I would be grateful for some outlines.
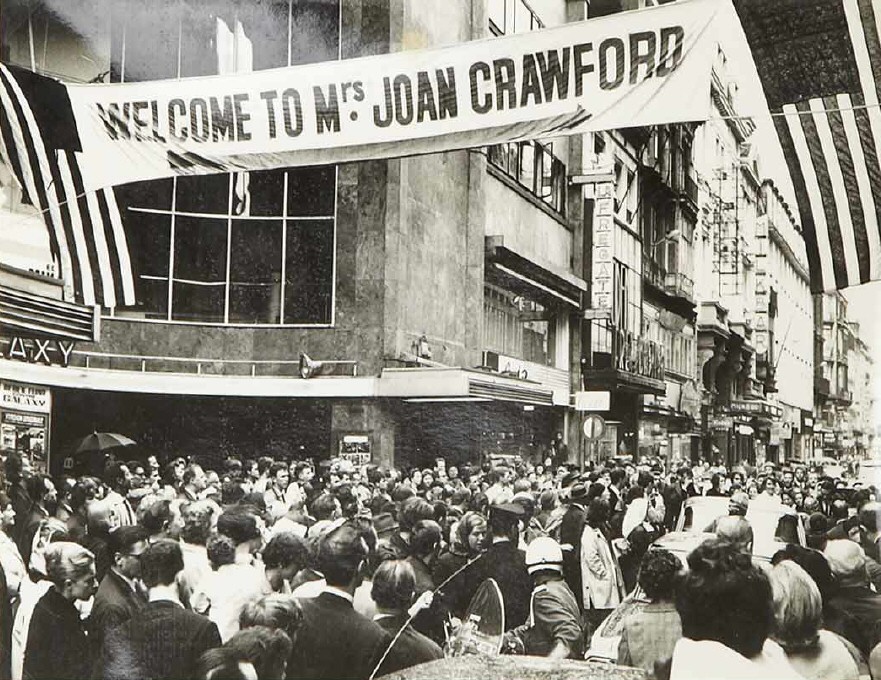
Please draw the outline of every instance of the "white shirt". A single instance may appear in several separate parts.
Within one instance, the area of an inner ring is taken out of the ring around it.
[[[258,599],[267,593],[267,583],[263,569],[250,563],[238,562],[233,564],[223,565],[218,570],[208,573],[196,587],[191,599],[191,605],[195,611],[205,614],[217,625],[222,641],[225,642],[239,630],[239,615],[247,603]]]
[[[768,639],[763,650],[755,659],[749,659],[719,642],[707,640],[697,641],[685,637],[677,642],[673,652],[670,680],[804,680],[801,676],[792,668],[779,646]]]
[[[29,628],[31,620],[36,606],[39,601],[52,586],[51,582],[47,580],[42,580],[36,583],[32,582],[29,577],[21,581],[20,594],[20,603],[13,622],[11,647],[11,674],[12,680],[23,680],[23,666]]]

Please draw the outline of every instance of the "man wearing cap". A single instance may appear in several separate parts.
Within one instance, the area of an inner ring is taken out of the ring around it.
[[[563,569],[563,574],[567,584],[575,596],[580,610],[583,610],[581,566],[580,558],[581,550],[581,541],[586,518],[586,504],[588,500],[588,493],[586,487],[579,483],[571,487],[569,498],[569,506],[561,521],[560,530],[560,543],[572,547],[564,552]]]
[[[534,585],[530,599],[529,617],[526,623],[509,632],[505,639],[513,646],[515,639],[522,643],[525,654],[559,659],[572,658],[581,658],[584,638],[580,612],[575,596],[564,580],[562,575],[563,553],[559,543],[549,537],[538,537],[528,545],[525,558],[528,571],[532,576]]]
[[[499,587],[503,598],[505,629],[509,630],[524,623],[528,617],[529,596],[533,585],[526,569],[524,552],[518,549],[520,521],[524,515],[522,508],[515,504],[503,504],[490,507],[488,527],[490,535],[491,544],[481,558],[468,571],[469,587],[466,591],[473,594],[484,580],[491,578],[495,580]]]
[[[840,587],[830,599],[824,615],[825,628],[846,638],[859,648],[866,657],[881,640],[881,595],[874,593],[869,587],[865,552],[856,542],[846,539],[829,540],[823,552]]]

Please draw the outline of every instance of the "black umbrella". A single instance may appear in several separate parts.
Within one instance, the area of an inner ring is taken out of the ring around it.
[[[135,441],[124,435],[116,433],[94,432],[83,438],[74,449],[74,455],[87,453],[102,452],[119,447],[131,446],[136,445]]]

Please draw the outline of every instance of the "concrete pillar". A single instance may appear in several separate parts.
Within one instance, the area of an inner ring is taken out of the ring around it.
[[[331,409],[331,457],[338,456],[341,439],[347,435],[366,435],[369,439],[371,450],[371,462],[387,469],[394,465],[394,452],[396,423],[392,413],[383,400],[375,399],[343,399],[333,402]]]

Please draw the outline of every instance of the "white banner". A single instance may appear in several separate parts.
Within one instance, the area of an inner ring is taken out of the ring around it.
[[[168,176],[353,161],[436,152],[509,141],[636,126],[704,120],[710,111],[709,80],[716,42],[710,29],[719,4],[717,0],[689,0],[544,30],[438,48],[248,73],[188,79],[102,85],[68,85],[67,90],[80,144],[78,159],[85,189]]]

